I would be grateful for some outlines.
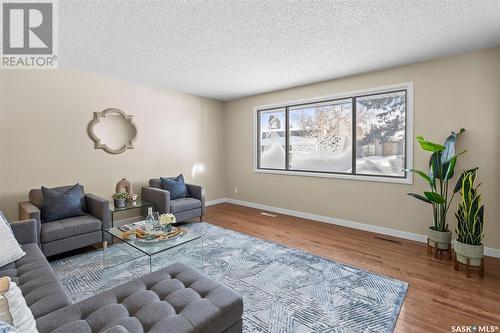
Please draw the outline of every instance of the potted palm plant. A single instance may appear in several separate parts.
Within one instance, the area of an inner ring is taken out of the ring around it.
[[[457,236],[454,246],[457,261],[463,264],[474,266],[481,266],[483,255],[483,247],[482,240],[484,236],[483,230],[484,226],[484,205],[481,204],[482,200],[481,195],[478,191],[480,184],[476,186],[474,185],[477,175],[477,168],[463,172],[456,186],[456,190],[460,192],[460,201],[458,205],[458,209],[455,215],[457,219],[457,225],[455,229]]]
[[[431,153],[429,164],[429,170],[426,172],[414,169],[405,169],[404,171],[416,174],[426,181],[430,187],[430,191],[425,191],[423,195],[414,193],[407,194],[431,205],[433,214],[433,225],[428,228],[428,244],[438,250],[449,250],[451,242],[452,233],[449,229],[446,219],[448,210],[455,194],[454,190],[449,196],[449,182],[453,176],[458,157],[466,151],[455,154],[455,144],[458,136],[466,130],[462,129],[458,133],[452,132],[445,141],[443,145],[435,143],[425,140],[422,136],[418,136],[416,139],[423,150]]]

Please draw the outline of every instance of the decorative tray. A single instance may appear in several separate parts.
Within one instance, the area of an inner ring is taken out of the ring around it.
[[[154,231],[154,239],[145,239],[145,233],[144,228],[138,227],[133,230],[122,232],[123,233],[119,236],[124,239],[131,240],[135,239],[136,241],[143,242],[147,242],[147,243],[164,241],[178,237],[184,235],[186,232],[186,230],[182,228],[172,226],[170,231]]]

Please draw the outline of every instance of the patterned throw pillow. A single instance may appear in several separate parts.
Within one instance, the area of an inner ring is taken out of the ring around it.
[[[16,333],[15,328],[10,325],[4,322],[0,321],[0,333]]]
[[[160,177],[162,188],[170,192],[170,199],[173,200],[186,197],[188,192],[184,180],[182,173],[180,175],[174,178],[166,178]]]
[[[0,321],[6,322],[7,324],[12,325],[17,332],[22,333],[37,333],[36,324],[34,317],[26,303],[21,291],[18,286],[7,277],[2,277],[0,280]]]
[[[43,187],[41,188],[43,196],[43,204],[41,210],[41,218],[44,222],[48,222],[70,217],[83,215],[86,213],[82,210],[80,185],[77,184],[62,192],[60,190]]]
[[[22,258],[25,254],[21,247],[18,243],[14,236],[11,228],[9,222],[5,219],[3,215],[0,215],[0,267],[4,266]]]

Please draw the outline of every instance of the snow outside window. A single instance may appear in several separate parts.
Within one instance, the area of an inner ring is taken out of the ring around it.
[[[345,173],[352,169],[352,99],[289,107],[289,142],[288,146],[289,152],[289,170],[329,172],[340,172]]]
[[[343,94],[336,97],[295,102],[269,107],[256,108],[257,126],[256,171],[294,174],[299,175],[314,175],[356,179],[367,179],[396,182],[411,183],[412,177],[402,170],[411,166],[411,145],[406,139],[412,136],[412,130],[408,123],[411,119],[412,83],[364,91],[359,93]]]
[[[285,110],[284,108],[278,109],[259,112],[259,153],[260,159],[259,167],[265,169],[285,169],[285,164],[286,122],[286,115]]]

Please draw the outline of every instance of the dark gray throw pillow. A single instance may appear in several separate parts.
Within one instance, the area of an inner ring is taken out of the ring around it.
[[[61,191],[56,189],[50,189],[42,186],[41,190],[43,197],[43,202],[41,210],[41,220],[44,222],[48,222],[70,217],[84,215],[85,213],[82,209],[81,198],[80,185],[76,184],[65,191]]]
[[[162,188],[170,192],[170,199],[173,200],[181,198],[185,198],[187,195],[187,188],[185,184],[184,179],[182,174],[180,174],[180,175],[174,178],[166,178],[160,177]]]

